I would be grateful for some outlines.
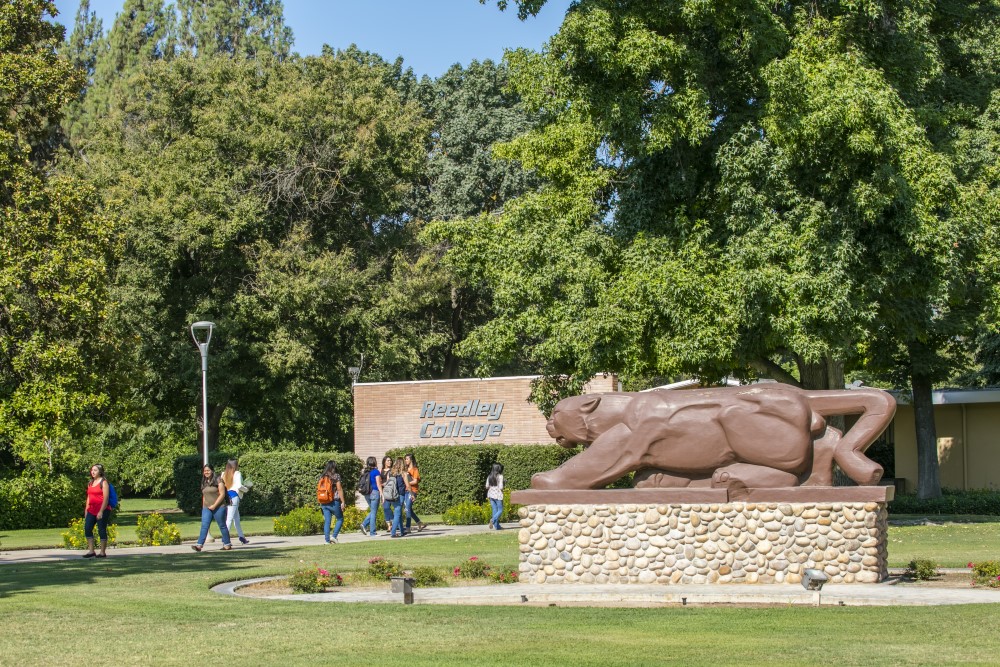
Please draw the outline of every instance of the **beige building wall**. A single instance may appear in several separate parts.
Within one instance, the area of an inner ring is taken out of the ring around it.
[[[971,403],[962,404],[935,405],[935,424],[937,433],[941,485],[946,488],[963,489],[1000,488],[1000,403]],[[896,478],[905,478],[905,491],[912,492],[916,491],[917,473],[917,455],[913,409],[911,405],[899,404],[894,420],[895,458]]]
[[[519,444],[554,443],[545,428],[546,420],[536,406],[528,401],[531,383],[537,376],[378,383],[359,383],[354,386],[355,452],[362,460],[373,455],[378,461],[389,449],[433,445]],[[586,387],[586,393],[617,391],[616,376],[596,376]]]

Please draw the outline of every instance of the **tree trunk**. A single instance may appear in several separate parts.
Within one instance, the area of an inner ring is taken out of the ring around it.
[[[932,383],[929,376],[913,372],[911,378],[917,448],[918,476],[917,491],[919,499],[936,498],[941,496],[937,441],[932,399]]]
[[[209,415],[208,426],[208,448],[209,452],[218,450],[220,425],[223,414],[228,405],[228,400],[225,404],[208,404]],[[199,453],[203,452],[204,444],[204,420],[200,410],[196,420],[198,427],[198,449]]]

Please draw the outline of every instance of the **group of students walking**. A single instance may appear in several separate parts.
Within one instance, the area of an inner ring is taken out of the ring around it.
[[[419,492],[420,475],[414,453],[409,453],[401,460],[394,460],[389,456],[383,457],[381,469],[377,468],[377,459],[372,456],[368,457],[359,482],[359,491],[367,500],[370,512],[361,525],[361,532],[376,536],[377,509],[381,501],[387,530],[392,538],[402,537],[411,532],[414,521],[418,531],[424,529],[425,525],[418,517],[413,509],[413,504]]]
[[[383,456],[381,470],[375,457],[368,457],[359,481],[358,490],[368,501],[369,511],[361,526],[361,533],[376,536],[377,508],[382,504],[386,528],[393,538],[406,536],[415,524],[419,532],[426,527],[412,508],[419,492],[420,475],[415,455],[409,452],[403,459],[395,460],[389,456]],[[224,551],[232,549],[230,529],[234,524],[241,544],[248,544],[240,522],[239,504],[247,490],[237,460],[230,459],[220,476],[209,463],[203,466],[201,481],[202,513],[199,537],[192,550],[202,552],[212,521],[216,522],[221,533]],[[112,508],[113,488],[105,478],[103,465],[96,464],[91,467],[85,507],[84,531],[88,548],[83,558],[106,558],[107,528]],[[336,543],[344,522],[345,498],[342,481],[335,462],[331,460],[326,463],[317,485],[317,498],[324,517],[323,533],[326,545]],[[503,510],[503,465],[494,463],[486,482],[487,497],[491,505],[490,529],[501,529],[500,520]],[[100,536],[100,553],[95,550],[94,527]]]

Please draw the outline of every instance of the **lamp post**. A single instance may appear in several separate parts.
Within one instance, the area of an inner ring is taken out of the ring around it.
[[[361,367],[353,366],[348,368],[349,374],[352,380],[352,392],[353,390],[353,386],[356,384],[360,374]]]
[[[203,422],[203,465],[208,465],[208,450],[209,446],[208,433],[207,388],[208,348],[215,324],[208,321],[200,321],[192,324],[190,328],[193,339],[200,351],[202,364]],[[204,337],[204,342],[199,338]]]

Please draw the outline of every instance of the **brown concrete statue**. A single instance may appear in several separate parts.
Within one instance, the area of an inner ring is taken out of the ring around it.
[[[577,396],[558,402],[546,427],[560,446],[571,447],[580,442],[587,448],[556,469],[532,476],[533,489],[598,489],[634,471],[636,488],[712,487],[733,489],[831,485],[833,461],[858,485],[876,485],[884,470],[862,453],[886,429],[895,412],[895,400],[886,392],[874,389],[834,390],[804,390],[776,382],[744,386],[693,390],[656,390],[638,393],[608,393]],[[845,434],[827,424],[827,416],[860,414],[858,420]]]

